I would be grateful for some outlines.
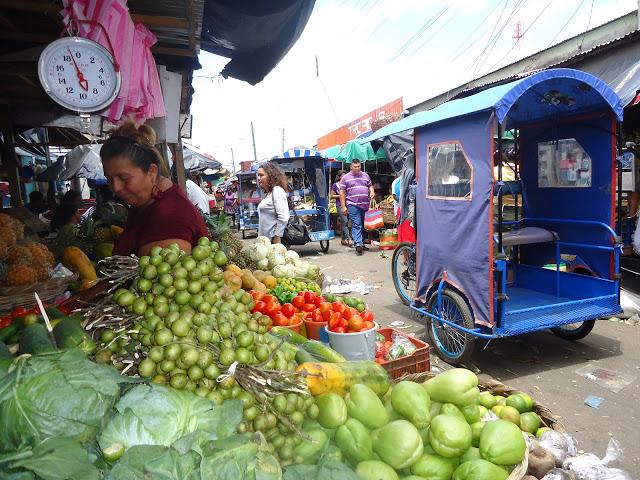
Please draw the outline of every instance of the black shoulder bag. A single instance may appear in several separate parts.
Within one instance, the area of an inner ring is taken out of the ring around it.
[[[293,217],[290,218],[282,236],[282,243],[287,247],[294,245],[304,245],[310,241],[308,226],[299,217],[294,208],[293,210]]]

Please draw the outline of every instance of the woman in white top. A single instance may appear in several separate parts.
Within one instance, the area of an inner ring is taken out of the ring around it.
[[[286,177],[283,171],[274,163],[268,162],[260,167],[257,171],[257,177],[258,185],[266,195],[258,205],[259,223],[258,235],[270,238],[272,243],[281,243],[281,238],[289,219],[289,208],[286,191],[287,185]]]

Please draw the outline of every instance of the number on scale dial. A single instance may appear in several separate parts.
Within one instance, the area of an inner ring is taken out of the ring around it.
[[[90,112],[99,111],[107,107],[116,97],[120,88],[120,73],[115,71],[113,60],[109,52],[100,45],[90,40],[74,37],[65,37],[51,43],[42,53],[39,62],[39,74],[42,85],[53,100],[66,108],[80,112]]]

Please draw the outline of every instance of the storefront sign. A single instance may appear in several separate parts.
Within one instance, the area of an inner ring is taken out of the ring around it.
[[[361,134],[371,130],[371,125],[373,121],[382,119],[391,115],[403,114],[403,101],[401,97],[395,100],[374,110],[347,124],[319,138],[317,144],[317,149],[322,150],[337,145],[345,143],[356,138]]]

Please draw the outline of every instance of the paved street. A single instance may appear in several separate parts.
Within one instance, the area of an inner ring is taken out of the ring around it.
[[[579,441],[579,449],[603,457],[610,435],[619,440],[626,454],[621,464],[634,478],[640,478],[640,435],[638,431],[640,411],[640,335],[640,327],[600,320],[588,338],[576,343],[563,340],[546,331],[494,342],[484,348],[480,345],[473,359],[473,366],[510,386],[526,391],[560,417],[566,428]],[[334,240],[328,253],[322,254],[317,243],[294,248],[303,256],[318,264],[326,275],[334,277],[359,278],[374,286],[373,293],[364,297],[380,323],[387,324],[400,320],[411,327],[403,331],[414,332],[418,337],[426,339],[425,327],[411,320],[408,309],[397,298],[391,279],[390,271],[391,253],[386,251],[386,259],[374,248],[359,258],[352,250],[341,246],[339,240]],[[634,377],[634,381],[617,394],[575,373],[580,368],[589,364],[596,364],[603,368]],[[597,410],[586,406],[583,401],[589,394],[601,397],[605,400]],[[432,366],[444,368],[443,362],[432,355]]]

